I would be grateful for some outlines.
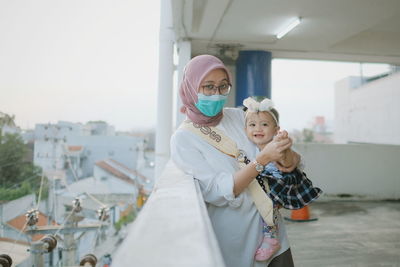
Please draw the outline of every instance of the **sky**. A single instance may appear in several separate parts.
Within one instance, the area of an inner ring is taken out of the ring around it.
[[[158,57],[159,1],[123,0],[108,1],[90,0],[71,0],[65,1],[43,0],[32,1],[24,0],[18,1],[0,0],[0,111],[16,115],[16,123],[22,128],[33,128],[36,123],[55,123],[60,120],[84,123],[91,120],[103,120],[115,126],[117,130],[128,130],[154,127],[156,118],[156,111],[155,107],[157,87]]]
[[[60,120],[85,123],[92,120],[104,120],[120,131],[137,131],[155,128],[157,107],[159,1],[123,0],[108,1],[88,0],[73,0],[65,1],[43,0],[32,1],[24,0],[18,1],[0,0],[0,111],[16,116],[16,124],[24,129],[33,128],[36,123],[55,123]],[[272,98],[281,115],[281,127],[289,130],[304,128],[316,116],[325,116],[328,121],[333,119],[333,107],[334,83],[348,76],[360,74],[360,64],[316,61],[274,59],[272,63]],[[363,75],[371,75],[387,70],[387,65],[371,64],[363,64]]]

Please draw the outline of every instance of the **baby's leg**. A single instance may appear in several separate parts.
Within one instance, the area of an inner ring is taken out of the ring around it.
[[[262,242],[260,246],[257,250],[255,254],[255,260],[258,261],[266,261],[280,249],[280,245],[278,237],[278,230],[276,225],[274,226],[268,226],[263,220],[263,232],[264,236]]]

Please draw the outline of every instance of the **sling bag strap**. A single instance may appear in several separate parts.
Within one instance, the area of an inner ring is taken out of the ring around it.
[[[189,120],[186,120],[181,124],[180,128],[186,129],[200,137],[208,143],[220,151],[229,156],[234,158],[238,161],[240,168],[242,168],[247,165],[244,162],[244,157],[245,155],[243,151],[238,149],[236,142],[235,142],[221,131],[215,127],[209,126],[201,126]],[[248,186],[247,189],[250,193],[255,204],[260,214],[264,220],[267,225],[272,226],[274,225],[273,214],[273,202],[267,195],[259,184],[255,178]],[[267,191],[270,191],[267,183],[265,185]]]

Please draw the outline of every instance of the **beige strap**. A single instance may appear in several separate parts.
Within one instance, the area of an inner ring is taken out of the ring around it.
[[[224,153],[234,158],[237,158],[239,151],[235,142],[231,139],[225,136],[221,131],[214,127],[206,126],[202,126],[192,122],[189,120],[187,120],[182,123],[180,127],[189,130],[199,136],[219,150]]]
[[[222,152],[238,160],[240,168],[242,168],[247,165],[244,162],[244,153],[238,149],[236,143],[232,139],[228,137],[221,131],[215,127],[209,126],[201,126],[190,121],[186,120],[181,124],[180,128],[186,129],[195,134],[199,136],[208,143],[216,148]],[[258,210],[267,225],[272,226],[274,225],[273,216],[273,205],[272,200],[268,197],[259,184],[255,178],[247,187]],[[267,182],[265,185],[267,191],[270,191]]]
[[[273,213],[273,204],[272,200],[268,197],[256,179],[255,179],[249,184],[248,189],[259,212],[262,217],[267,225],[270,226],[274,226]],[[268,184],[266,182],[265,186],[268,191],[269,189]]]

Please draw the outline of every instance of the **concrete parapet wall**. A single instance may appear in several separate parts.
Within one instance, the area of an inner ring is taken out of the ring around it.
[[[114,257],[113,266],[128,266],[155,267],[159,266],[168,267],[212,267],[216,266],[221,267],[225,266],[212,228],[204,202],[197,183],[192,177],[186,175],[175,167],[171,160],[164,170],[147,202],[130,228],[127,236]]]
[[[302,156],[306,166],[305,171],[308,177],[328,195],[347,194],[378,199],[400,199],[400,145],[354,144],[296,144],[295,148]]]

